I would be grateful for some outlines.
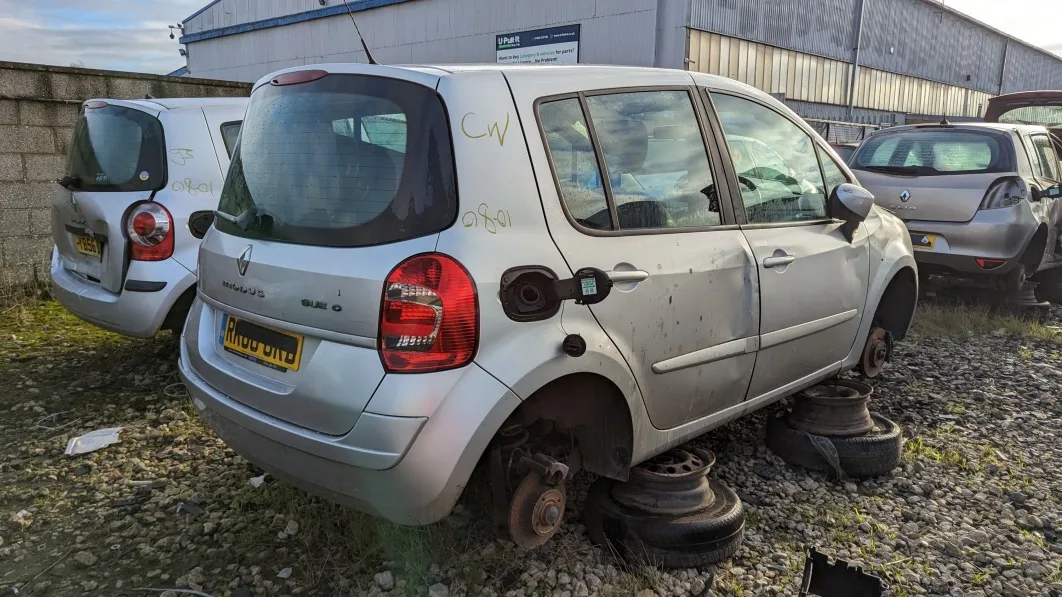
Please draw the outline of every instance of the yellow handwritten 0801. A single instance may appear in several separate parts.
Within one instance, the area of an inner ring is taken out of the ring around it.
[[[505,137],[507,133],[510,123],[510,115],[506,112],[504,128],[500,125],[500,121],[488,122],[485,129],[479,129],[476,125],[476,118],[469,119],[476,116],[476,112],[469,112],[464,115],[461,120],[461,129],[464,135],[471,139],[478,139],[486,137],[496,137],[500,146],[504,146]]]
[[[484,202],[478,205],[478,213],[470,210],[466,212],[462,215],[462,225],[467,228],[474,227],[479,227],[481,220],[484,229],[491,234],[496,234],[499,227],[504,228],[511,226],[511,218],[507,210],[498,210],[494,218],[489,215],[489,208]]]
[[[197,183],[194,183],[189,177],[182,180],[176,181],[171,185],[171,189],[175,192],[184,192],[192,196],[196,196],[200,194],[205,194],[214,195],[213,186],[213,181]]]

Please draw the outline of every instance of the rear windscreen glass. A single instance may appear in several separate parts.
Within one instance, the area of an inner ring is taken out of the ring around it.
[[[1055,128],[1062,127],[1062,106],[1026,106],[1010,110],[1000,115],[998,121],[1002,123],[1018,124],[1039,125],[1045,126],[1049,128]]]
[[[442,101],[433,89],[402,80],[360,75],[332,74],[310,82],[285,86],[266,85],[253,92],[220,202],[216,225],[224,232],[244,237],[312,245],[355,247],[395,242],[442,231],[457,218],[457,193],[448,120]]]
[[[914,130],[876,135],[864,142],[852,160],[852,166],[866,170],[917,176],[1007,172],[1014,170],[1014,157],[1010,146],[995,135],[951,129],[937,130]]]
[[[134,109],[109,104],[101,107],[88,107],[83,110],[76,124],[68,162],[67,172],[71,189],[101,192],[111,191],[120,192],[153,190],[161,187],[165,181],[165,151],[162,126],[158,119],[150,114]]]

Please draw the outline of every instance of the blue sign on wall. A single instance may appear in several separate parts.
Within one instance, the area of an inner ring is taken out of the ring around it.
[[[502,64],[577,64],[579,56],[580,24],[569,25],[500,35],[496,36],[497,63]]]

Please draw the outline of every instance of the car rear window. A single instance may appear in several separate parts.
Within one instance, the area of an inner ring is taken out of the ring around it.
[[[218,229],[242,237],[324,246],[353,247],[390,243],[439,232],[456,220],[457,192],[448,119],[442,101],[433,89],[397,79],[360,75],[331,74],[313,81],[294,85],[266,85],[253,92],[219,205]]]
[[[68,159],[67,174],[72,189],[99,192],[124,192],[160,189],[165,182],[165,146],[162,125],[156,117],[143,111],[97,101],[87,103],[77,121]]]
[[[878,135],[869,138],[852,158],[853,166],[860,169],[900,174],[923,176],[1005,172],[1014,170],[1014,159],[1012,148],[1001,142],[998,136],[987,133],[950,129],[926,130],[913,129],[905,131]]]
[[[1002,123],[1036,125],[1041,125],[1050,128],[1056,128],[1062,126],[1062,105],[1043,105],[1039,106],[1023,106],[1005,112],[999,116],[998,121]]]

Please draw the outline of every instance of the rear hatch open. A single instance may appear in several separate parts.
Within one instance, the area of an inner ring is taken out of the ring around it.
[[[1012,145],[1003,133],[968,128],[943,126],[907,128],[877,134],[867,139],[852,157],[850,164],[861,184],[875,195],[876,202],[905,220],[953,222],[966,222],[972,219],[978,210],[989,187],[999,178],[1016,172],[1016,161]]]
[[[456,184],[447,114],[434,88],[438,78],[417,72],[377,67],[402,78],[303,70],[281,75],[253,92],[215,218],[215,230],[207,235],[200,249],[200,291],[217,305],[211,325],[215,326],[209,367],[200,372],[206,381],[248,406],[294,424],[328,434],[338,435],[350,430],[385,374],[376,345],[384,283],[393,269],[409,257],[434,250],[439,232],[454,223],[457,213]]]
[[[89,283],[98,284],[114,294],[121,291],[128,262],[123,220],[131,204],[149,199],[166,182],[164,130],[155,112],[132,103],[92,100],[84,103],[75,128],[66,172],[54,197],[52,207],[52,230],[62,267]]]

